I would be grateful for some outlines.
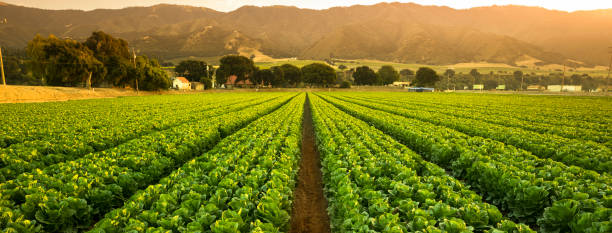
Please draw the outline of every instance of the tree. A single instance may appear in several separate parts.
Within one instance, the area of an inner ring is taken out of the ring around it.
[[[284,79],[291,85],[295,87],[296,86],[301,82],[303,81],[302,78],[302,73],[300,69],[296,66],[289,64],[282,64],[284,65],[280,66],[282,70],[284,75]]]
[[[91,83],[91,73],[96,72],[104,72],[104,64],[95,58],[93,52],[81,43],[70,39],[63,40],[51,35],[47,39],[37,35],[33,40],[28,43],[27,52],[32,59],[32,64],[33,72],[41,78],[45,84],[65,86],[63,85],[74,86],[80,83]]]
[[[387,85],[399,80],[399,74],[392,66],[388,65],[383,65],[378,71],[378,75],[383,85]]]
[[[179,63],[175,68],[175,72],[192,82],[199,81],[205,78],[210,78],[211,74],[206,72],[212,70],[212,67],[207,64],[207,63],[203,61],[189,60],[184,60]]]
[[[344,81],[340,84],[340,88],[351,88],[351,83],[348,81]]]
[[[437,82],[441,79],[440,78],[434,70],[428,67],[422,67],[417,70],[416,75],[415,81],[411,84],[414,86],[427,87],[434,87],[436,82]]]
[[[415,74],[413,70],[409,69],[404,69],[400,70],[400,75],[405,76],[410,76]]]
[[[250,59],[246,57],[237,55],[228,55],[220,59],[220,65],[217,71],[217,75],[216,77],[217,83],[221,84],[226,83],[228,77],[234,75],[237,77],[236,82],[247,80],[252,75],[255,70],[254,62]]]
[[[360,66],[362,67],[357,67],[354,73],[353,72],[354,83],[357,85],[375,85],[379,83],[379,78],[377,74],[372,69],[367,66]]]
[[[270,85],[270,84],[275,77],[273,71],[269,69],[265,69],[259,70],[261,69],[256,69],[253,75],[252,81],[257,85]]]
[[[403,81],[411,81],[414,75],[414,71],[409,69],[403,69],[399,71],[400,75],[400,80]]]
[[[455,70],[451,69],[446,69],[444,73],[444,75],[447,79],[447,81],[446,85],[447,89],[450,89],[451,83],[451,81],[450,81],[455,75]]]
[[[275,87],[280,87],[285,85],[286,83],[283,70],[280,66],[274,66],[269,69],[273,72],[273,78],[270,83],[270,84]]]
[[[521,90],[523,89],[523,85],[524,81],[523,78],[524,76],[522,71],[518,70],[516,71],[514,71],[513,75],[515,79],[515,80],[519,80],[520,78],[520,85],[519,89]]]
[[[130,75],[139,81],[139,87],[141,90],[154,91],[159,90],[166,89],[170,88],[171,82],[166,72],[162,70],[158,62],[145,56],[138,56],[136,59],[136,66],[129,71]]]
[[[124,81],[130,77],[127,77],[126,67],[131,64],[131,56],[129,51],[128,44],[125,40],[119,38],[115,38],[101,31],[95,31],[84,43],[91,51],[93,51],[94,57],[104,64],[103,69],[98,72],[93,73],[92,81],[94,85],[98,85],[104,82],[110,83],[116,86],[126,82]]]
[[[456,72],[452,69],[447,69],[444,74],[445,77],[450,77],[450,78],[454,77],[455,73]]]
[[[328,65],[321,63],[312,63],[301,68],[304,82],[310,84],[311,86],[314,85],[328,86],[334,83],[337,77],[335,72],[333,68]]]

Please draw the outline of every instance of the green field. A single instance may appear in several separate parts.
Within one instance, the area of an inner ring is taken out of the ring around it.
[[[305,180],[299,172],[304,158],[304,138],[313,138],[320,158],[322,188],[328,207],[323,209],[333,232],[612,232],[612,97],[472,94],[465,93],[345,92],[225,92],[182,95],[165,95],[25,104],[0,104],[0,181],[0,228],[5,232],[293,232],[292,220],[301,209],[294,208],[297,187]],[[307,127],[312,127],[314,135],[302,134]],[[312,114],[312,121],[303,120]]]

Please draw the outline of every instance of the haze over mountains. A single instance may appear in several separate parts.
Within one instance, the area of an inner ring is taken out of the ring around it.
[[[482,7],[465,10],[456,10],[448,7],[424,6],[408,3],[382,3],[371,6],[338,7],[325,10],[313,10],[282,6],[264,7],[247,6],[228,13],[220,12],[205,8],[173,5],[158,5],[150,7],[135,7],[118,10],[79,11],[75,10],[44,10],[4,4],[0,4],[0,18],[7,18],[6,23],[0,24],[0,44],[9,47],[24,47],[37,33],[45,36],[49,34],[83,40],[93,31],[100,30],[125,39],[142,53],[168,58],[191,56],[217,56],[233,53],[250,53],[263,54],[274,57],[296,57],[306,59],[324,59],[330,57],[348,59],[374,59],[409,63],[444,64],[467,62],[493,62],[511,64],[526,60],[538,61],[542,64],[607,65],[609,57],[606,49],[612,45],[612,10],[581,11],[571,13],[531,7],[511,6]]]

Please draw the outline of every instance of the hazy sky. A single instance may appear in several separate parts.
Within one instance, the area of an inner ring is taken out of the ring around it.
[[[207,7],[221,11],[230,11],[238,8],[244,5],[254,5],[258,6],[275,5],[293,5],[301,8],[320,9],[324,9],[335,6],[346,6],[358,4],[367,5],[375,4],[379,2],[413,2],[424,5],[441,5],[459,9],[469,8],[479,6],[502,5],[512,4],[517,5],[538,6],[546,8],[567,11],[602,9],[607,9],[612,8],[612,0],[422,0],[404,1],[400,0],[392,1],[370,0],[0,0],[9,3],[25,6],[48,9],[75,9],[90,10],[100,8],[122,8],[130,6],[148,6],[162,3],[166,3]]]

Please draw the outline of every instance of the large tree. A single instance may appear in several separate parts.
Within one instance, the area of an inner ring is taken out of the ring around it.
[[[285,85],[286,83],[285,76],[284,78],[284,73],[283,69],[279,66],[274,66],[269,69],[273,72],[274,76],[274,78],[272,79],[270,84],[274,87],[281,87]]]
[[[317,85],[324,86],[328,86],[334,84],[337,77],[334,69],[330,66],[326,64],[320,63],[312,63],[301,68],[303,78],[305,83],[310,84],[310,86]]]
[[[370,67],[366,66],[360,66],[362,67],[357,67],[354,73],[353,72],[354,83],[357,85],[376,85],[380,83],[379,77]]]
[[[426,87],[434,87],[436,82],[437,82],[441,79],[440,78],[434,70],[428,67],[422,67],[417,70],[415,79],[413,83],[412,84],[413,86]]]
[[[275,76],[272,70],[268,69],[256,69],[253,74],[252,77],[251,81],[255,83],[257,85],[270,85],[272,81],[275,77],[273,76]]]
[[[139,89],[143,90],[152,91],[158,90],[167,89],[171,86],[171,82],[166,72],[162,70],[158,62],[145,56],[138,56],[136,59],[136,65],[134,69],[130,69],[130,77],[131,76],[138,80],[139,85]]]
[[[116,86],[123,85],[129,81],[130,77],[127,76],[127,69],[132,63],[131,59],[132,57],[129,51],[128,43],[124,40],[119,38],[115,38],[101,31],[95,31],[84,43],[93,53],[96,58],[97,59],[104,64],[103,69],[93,74],[93,84],[97,85],[103,82],[107,82]]]
[[[513,76],[516,82],[520,82],[520,85],[518,89],[521,90],[524,88],[524,75],[522,71],[518,70],[517,70],[513,72]]]
[[[378,75],[383,85],[387,85],[397,81],[399,80],[399,74],[397,70],[395,70],[393,66],[387,65],[383,65],[378,71]]]
[[[28,43],[27,52],[31,59],[33,71],[43,80],[43,83],[62,86],[74,86],[80,83],[91,83],[90,77],[93,72],[104,72],[104,68],[103,63],[96,59],[93,52],[81,43],[70,39],[59,39],[52,35],[46,38],[37,35],[33,40]]]
[[[175,72],[193,82],[201,81],[204,79],[209,79],[211,76],[212,66],[209,66],[206,62],[202,61],[190,60],[184,60],[179,63],[175,68]]]
[[[282,70],[284,75],[284,79],[291,85],[296,87],[299,83],[303,81],[302,78],[302,74],[301,70],[297,66],[290,64],[282,64],[284,65],[280,66]]]
[[[252,75],[255,70],[254,62],[250,59],[246,57],[237,55],[228,55],[220,59],[220,65],[217,71],[216,80],[218,84],[224,84],[227,80],[227,78],[233,75],[237,76],[236,82],[246,80]]]

